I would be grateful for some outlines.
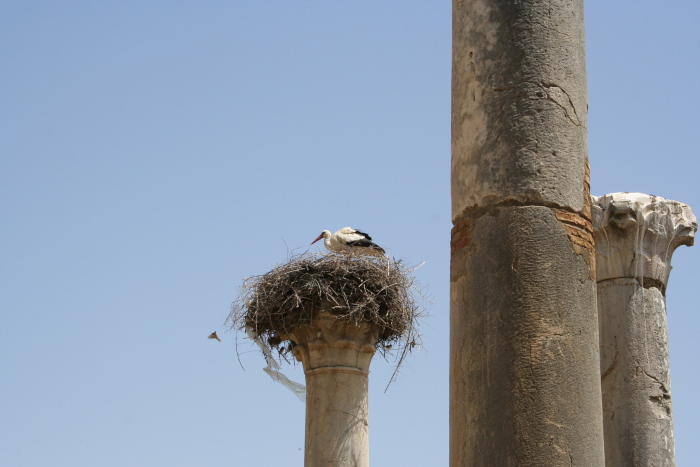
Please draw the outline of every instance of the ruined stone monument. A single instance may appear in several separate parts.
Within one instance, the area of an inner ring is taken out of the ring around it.
[[[450,417],[450,466],[603,466],[604,460],[594,260],[590,208],[586,121],[587,109],[583,0],[543,2],[534,1],[453,0],[452,165],[452,203]]]
[[[618,193],[591,198],[587,143],[587,109],[583,0],[515,0],[453,0],[452,141],[452,217],[450,287],[450,466],[675,467],[665,296],[672,254],[679,245],[692,245],[698,225],[688,205],[640,193]],[[417,336],[414,326],[417,310],[407,291],[412,287],[404,269],[386,258],[331,254],[300,256],[249,283],[231,316],[234,325],[265,345],[302,362],[306,379],[305,467],[368,467],[369,461],[368,371],[377,349],[412,348]]]
[[[617,467],[647,466],[672,467],[675,463],[665,294],[671,268],[671,256],[679,245],[693,246],[697,222],[689,207],[682,203],[639,193],[615,193],[594,198],[593,215],[596,248],[597,282],[606,465]]]

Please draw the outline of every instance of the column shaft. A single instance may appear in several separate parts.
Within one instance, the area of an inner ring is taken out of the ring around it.
[[[604,462],[594,264],[587,159],[585,57],[582,1],[544,1],[454,0],[453,5],[452,196],[453,217],[451,279],[450,466],[546,465],[551,466],[602,466]]]
[[[610,467],[637,466],[671,467],[675,465],[670,376],[665,301],[661,291],[656,287],[644,288],[633,279],[614,279],[598,283],[598,301],[600,320],[601,363],[604,410],[604,426],[606,453],[606,465]]]
[[[305,467],[369,467],[368,373],[371,360],[376,350],[377,332],[373,325],[366,323],[356,324],[339,321],[330,311],[318,311],[313,323],[295,328],[289,337],[294,343],[294,356],[303,363],[306,379]]]
[[[671,268],[671,258],[678,245],[692,245],[697,227],[696,219],[687,205],[655,196],[636,193],[613,193],[594,199],[593,216],[596,249],[598,310],[600,327],[601,377],[603,404],[606,467],[673,467],[675,463],[665,292]]]
[[[367,372],[346,367],[326,367],[306,372],[307,393],[305,453],[305,467],[365,467],[369,466],[368,385]]]

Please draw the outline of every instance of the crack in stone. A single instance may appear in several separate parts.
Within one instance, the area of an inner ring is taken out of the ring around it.
[[[345,411],[333,409],[335,410],[332,411],[345,414],[350,416],[354,418],[359,422],[364,423],[362,424],[367,425],[367,422],[359,417],[355,415]]]
[[[556,89],[562,93],[566,98],[576,119],[575,121],[569,114],[568,108],[552,97],[549,92],[545,91],[547,95],[547,99],[553,102],[564,110],[566,116],[570,120],[577,126],[582,126],[581,121],[579,117],[573,102],[568,94],[564,89],[557,85],[553,83],[546,83],[544,82],[540,84],[545,90],[550,89]]]
[[[609,367],[602,373],[601,377],[601,381],[605,379],[616,367],[618,363],[618,355],[617,348],[615,354],[613,361]]]
[[[644,374],[658,384],[659,384],[661,390],[664,395],[666,395],[669,393],[665,386],[665,384],[656,377],[650,374],[645,370],[642,368],[640,368]]]
[[[628,279],[636,281],[640,286],[646,289],[657,288],[662,294],[665,298],[666,287],[662,282],[658,280],[653,278],[633,276],[620,276],[618,277],[611,277],[603,279],[597,281],[597,283],[612,282],[622,279]]]
[[[524,84],[528,84],[541,89],[544,93],[535,93],[536,97],[541,99],[543,98],[551,102],[552,102],[563,110],[566,117],[568,119],[575,125],[579,127],[586,128],[582,123],[575,106],[571,98],[563,88],[554,83],[542,82],[523,81],[516,83],[492,88],[493,91],[498,92],[508,91],[516,89]],[[568,106],[556,99],[556,93],[560,93],[565,97],[568,102]],[[549,90],[554,90],[551,92],[547,91]]]
[[[662,382],[656,377],[650,374],[643,369],[640,368],[645,375],[658,384],[661,394],[657,395],[651,395],[647,397],[653,404],[657,405],[660,409],[664,411],[667,417],[671,417],[671,409],[670,404],[671,396],[669,392],[666,388],[664,383]]]
[[[553,202],[548,202],[545,200],[534,200],[529,198],[522,200],[511,198],[507,198],[487,206],[474,205],[466,207],[455,219],[452,224],[455,225],[467,218],[478,218],[482,217],[495,209],[511,207],[544,207],[567,212],[584,217],[588,220],[583,214],[568,206],[563,206]]]
[[[451,253],[453,254],[471,243],[470,232],[471,225],[475,220],[485,216],[497,209],[511,207],[545,207],[552,210],[556,218],[564,228],[575,252],[585,258],[590,270],[589,279],[595,279],[595,256],[594,251],[591,220],[583,214],[568,207],[562,207],[554,203],[541,202],[536,204],[514,199],[506,199],[486,207],[474,207],[466,208],[453,222],[453,227],[451,233]]]

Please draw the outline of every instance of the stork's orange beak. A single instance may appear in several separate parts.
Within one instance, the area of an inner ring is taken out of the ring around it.
[[[313,242],[310,243],[313,244],[318,241],[322,239],[323,237],[323,233],[317,237]]]

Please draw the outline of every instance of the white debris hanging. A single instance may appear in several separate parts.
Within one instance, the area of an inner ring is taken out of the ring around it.
[[[306,402],[306,387],[302,384],[293,381],[280,372],[280,366],[274,358],[268,345],[261,340],[252,328],[246,326],[246,332],[249,338],[255,342],[264,354],[268,366],[262,369],[275,381],[283,385],[292,391],[302,402]]]

